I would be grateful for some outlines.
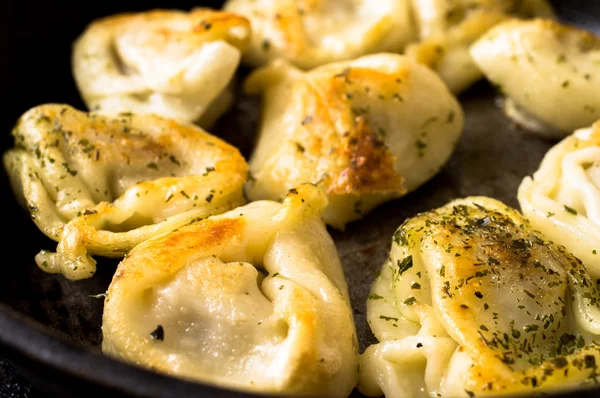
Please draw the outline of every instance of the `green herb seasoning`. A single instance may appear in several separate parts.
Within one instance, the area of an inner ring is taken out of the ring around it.
[[[411,268],[413,267],[413,259],[412,255],[405,257],[402,261],[398,260],[397,263],[398,267],[398,271],[400,276]]]
[[[571,214],[576,215],[578,214],[576,210],[566,205],[564,205],[564,207],[565,211],[566,211]]]

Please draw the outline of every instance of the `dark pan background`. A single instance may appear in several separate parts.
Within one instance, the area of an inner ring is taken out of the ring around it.
[[[99,354],[101,316],[103,301],[88,296],[104,292],[110,282],[117,262],[101,261],[96,276],[86,281],[70,282],[59,276],[45,274],[36,267],[32,257],[41,249],[54,249],[56,245],[38,231],[27,215],[15,202],[4,172],[1,172],[1,187],[3,239],[2,275],[0,279],[0,357],[9,358],[25,377],[50,396],[99,397],[135,396],[164,397],[210,396],[231,397],[239,394],[158,375],[114,361]],[[344,232],[332,231],[347,275],[361,349],[375,341],[365,321],[365,303],[373,275],[386,258],[392,234],[404,219],[418,212],[442,205],[455,198],[471,195],[488,195],[516,207],[516,192],[521,179],[534,171],[552,142],[524,134],[514,129],[495,105],[495,95],[487,83],[480,82],[461,97],[467,117],[464,135],[453,157],[439,175],[412,194],[381,206],[363,220],[352,223]],[[88,2],[9,0],[0,0],[0,91],[3,101],[0,123],[2,152],[12,145],[10,130],[17,118],[29,108],[45,102],[63,102],[84,110],[71,76],[70,63],[71,43],[90,21],[99,17],[125,11],[139,11],[158,7],[188,9],[200,5],[219,7],[220,1],[92,1]],[[256,100],[240,96],[241,100],[212,131],[240,148],[245,156],[250,156],[256,124]],[[593,0],[553,1],[562,20],[600,32],[600,2]],[[600,395],[600,390],[572,393],[569,397],[594,397]],[[9,367],[0,376],[20,380]],[[22,388],[13,390],[15,394],[27,391]]]

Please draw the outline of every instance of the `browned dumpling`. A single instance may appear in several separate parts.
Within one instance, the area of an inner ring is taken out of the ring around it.
[[[310,182],[319,186],[328,194],[330,204],[322,215],[328,224],[341,228],[350,221],[360,218],[376,206],[415,189],[436,174],[449,158],[462,133],[464,118],[460,105],[438,76],[426,67],[398,54],[379,54],[363,57],[350,61],[326,65],[307,72],[302,72],[283,60],[256,71],[247,79],[246,88],[249,92],[263,95],[263,113],[258,142],[250,161],[252,177],[247,186],[247,193],[250,200],[267,199],[276,200],[301,183]]]
[[[81,94],[89,109],[113,116],[121,112],[152,113],[185,122],[198,122],[205,127],[210,125],[227,109],[233,100],[232,79],[241,59],[241,53],[249,44],[251,31],[249,21],[238,15],[206,9],[195,9],[190,12],[175,10],[154,10],[145,12],[118,14],[92,22],[76,41],[73,48],[72,63],[74,77]]]
[[[103,318],[103,352],[116,357],[163,373],[227,387],[262,393],[308,396],[347,397],[355,386],[358,376],[358,346],[346,282],[336,248],[319,215],[326,205],[325,195],[317,188],[306,184],[289,193],[283,202],[257,201],[141,243],[119,265],[106,296]]]
[[[439,208],[419,214],[405,221],[394,234],[389,258],[374,281],[367,305],[367,320],[379,342],[367,348],[362,355],[360,390],[368,396],[384,395],[388,398],[423,397],[476,397],[505,395],[536,396],[571,388],[596,385],[598,381],[597,363],[600,359],[600,346],[597,342],[600,335],[600,292],[595,279],[590,276],[585,265],[563,247],[550,242],[532,227],[520,213],[499,201],[485,197],[470,197],[453,201]]]
[[[112,118],[81,112],[66,105],[50,104],[32,108],[20,118],[13,131],[15,147],[4,154],[4,164],[8,171],[15,193],[30,212],[33,220],[42,232],[58,243],[57,253],[42,251],[35,260],[43,271],[61,273],[70,279],[88,278],[96,271],[96,262],[90,255],[122,257],[134,246],[150,237],[174,230],[192,221],[227,211],[244,203],[242,188],[247,176],[247,164],[237,149],[196,127],[151,115],[139,116],[125,114]]]
[[[385,51],[400,52],[408,42],[415,38],[409,0],[377,0],[376,5],[372,1],[364,0],[228,0],[225,5],[224,9],[244,16],[251,21],[253,31],[251,44],[244,54],[244,61],[251,66],[261,66],[278,58],[286,59],[292,64],[303,69],[309,69],[329,63],[352,59],[363,55]]]

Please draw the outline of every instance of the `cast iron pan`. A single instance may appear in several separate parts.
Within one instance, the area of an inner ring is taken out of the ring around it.
[[[76,282],[42,272],[34,263],[34,256],[41,248],[54,249],[56,244],[43,236],[13,198],[6,175],[3,171],[1,185],[3,245],[0,284],[0,355],[10,358],[23,375],[49,396],[71,397],[190,397],[194,396],[215,397],[253,396],[160,375],[104,357],[100,354],[102,300],[88,297],[107,290],[117,262],[100,261],[97,273],[92,279]],[[517,208],[516,192],[522,178],[536,170],[543,156],[554,143],[516,131],[495,104],[495,94],[487,83],[481,81],[460,98],[467,115],[464,135],[451,160],[435,178],[408,196],[381,206],[362,220],[350,224],[344,232],[331,230],[343,263],[349,285],[361,350],[375,341],[366,323],[365,304],[373,276],[387,257],[392,234],[404,219],[422,211],[440,206],[455,198],[471,195],[488,195]],[[77,2],[58,1],[0,0],[0,93],[4,102],[0,119],[2,152],[12,145],[10,130],[17,118],[30,107],[47,102],[63,102],[85,110],[71,77],[70,62],[71,43],[93,19],[123,11],[140,11],[158,7],[188,9],[200,5],[219,7],[219,1],[168,1],[164,0]],[[251,152],[256,122],[257,101],[240,95],[240,101],[211,131],[237,146],[247,158]],[[600,4],[594,0],[553,1],[562,20],[599,32],[600,28]],[[594,397],[600,394],[600,389],[571,393],[562,397]]]

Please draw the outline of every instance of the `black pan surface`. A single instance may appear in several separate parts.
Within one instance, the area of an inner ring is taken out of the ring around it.
[[[3,207],[4,250],[0,280],[0,355],[9,357],[25,376],[43,391],[52,396],[69,397],[94,396],[187,397],[197,396],[214,397],[252,396],[155,374],[100,355],[102,299],[89,298],[108,289],[117,261],[100,261],[97,273],[92,279],[76,282],[42,272],[34,263],[34,255],[41,249],[55,249],[55,243],[44,237],[14,200],[6,175],[2,171],[0,196]],[[373,277],[387,256],[393,232],[405,219],[419,212],[443,205],[452,199],[473,195],[487,195],[517,208],[516,192],[522,178],[536,170],[544,154],[555,143],[517,131],[496,106],[494,90],[482,81],[460,97],[467,116],[464,134],[451,160],[435,178],[408,196],[381,206],[362,220],[350,224],[344,232],[331,230],[344,266],[349,286],[361,351],[375,340],[366,323],[365,304]],[[12,145],[10,130],[19,116],[30,107],[47,102],[63,102],[85,110],[71,77],[70,62],[71,43],[90,21],[99,17],[125,11],[139,11],[158,7],[188,9],[200,5],[219,7],[220,1],[134,1],[130,0],[91,2],[0,0],[0,87],[5,101],[0,119],[2,152]],[[240,95],[240,101],[211,131],[237,146],[246,157],[250,156],[256,123],[257,100]],[[580,0],[562,1],[552,1],[562,20],[600,33],[600,2]],[[574,392],[562,397],[600,397],[599,390]]]

